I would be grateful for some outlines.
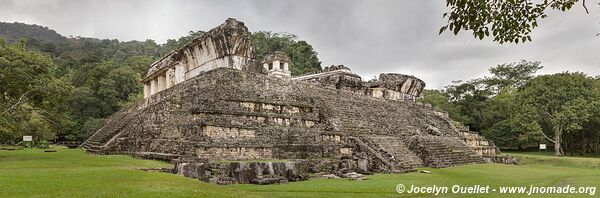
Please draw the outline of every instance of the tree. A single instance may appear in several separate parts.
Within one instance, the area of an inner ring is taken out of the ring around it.
[[[519,104],[521,111],[518,112],[524,125],[527,125],[532,133],[541,135],[548,140],[555,144],[555,155],[560,156],[564,155],[564,151],[562,147],[564,135],[575,132],[582,129],[585,123],[592,119],[600,105],[600,86],[597,81],[586,75],[581,73],[558,73],[560,74],[546,75],[537,77],[530,81],[519,94]]]
[[[555,143],[555,155],[564,155],[566,151],[570,150],[572,155],[577,149],[582,154],[600,149],[600,85],[600,79],[596,77],[590,77],[581,73],[561,73],[534,77],[535,73],[542,68],[540,62],[521,61],[512,63],[498,65],[489,69],[492,76],[474,79],[447,86],[445,91],[425,91],[423,101],[449,112],[450,117],[469,126],[471,130],[480,131],[483,136],[494,141],[497,146],[513,148],[527,148],[538,144],[545,140]]]
[[[493,87],[496,93],[500,90],[511,87],[518,88],[522,86],[530,80],[536,72],[543,68],[543,67],[539,61],[531,61],[521,60],[520,62],[516,62],[505,64],[501,64],[496,66],[489,69],[490,72],[493,76],[490,78],[486,79],[488,86]]]
[[[533,137],[523,135],[527,129],[515,124],[516,119],[513,115],[514,110],[519,109],[515,104],[518,99],[515,95],[533,76],[542,67],[539,62],[523,61],[497,65],[489,69],[492,76],[480,78],[472,79],[465,82],[459,81],[452,85],[446,87],[445,94],[449,97],[451,106],[445,105],[437,106],[449,112],[450,117],[469,126],[471,130],[479,131],[487,138],[494,141],[498,146],[509,147],[526,147],[532,140],[523,137]],[[424,97],[429,98],[428,93],[426,92]]]
[[[474,37],[481,39],[492,36],[496,42],[503,43],[515,43],[531,41],[532,39],[530,35],[531,31],[538,26],[538,20],[548,17],[545,13],[549,10],[556,10],[565,11],[570,9],[579,0],[545,0],[541,1],[527,0],[493,1],[488,1],[482,0],[476,1],[454,0],[446,0],[447,6],[451,10],[443,14],[443,18],[447,18],[447,25],[440,28],[440,34],[447,30],[451,31],[456,35],[462,30],[471,31]],[[587,8],[584,0],[582,2],[587,13]]]
[[[69,123],[64,121],[66,108],[64,104],[65,98],[70,92],[70,87],[63,82],[55,78],[54,73],[56,68],[49,56],[39,52],[26,49],[26,42],[22,41],[12,44],[6,44],[0,38],[0,93],[3,97],[0,97],[0,137],[6,140],[15,139],[24,134],[31,134],[38,138],[48,139],[54,137],[55,134]]]
[[[493,140],[496,145],[512,148],[523,148],[529,146],[533,140],[523,137],[533,137],[531,136],[522,136],[526,131],[526,129],[515,123],[520,120],[514,116],[514,112],[518,110],[519,106],[516,104],[518,99],[516,96],[518,89],[509,85],[508,87],[502,88],[499,92],[484,103],[483,117],[479,125],[482,127],[481,132],[488,139]]]

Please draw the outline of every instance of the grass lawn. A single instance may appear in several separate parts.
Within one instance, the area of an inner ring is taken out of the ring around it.
[[[412,197],[433,196],[424,194],[398,194],[395,189],[398,184],[423,186],[482,185],[489,185],[493,188],[501,186],[562,186],[569,185],[577,187],[586,186],[594,186],[600,189],[600,158],[555,157],[540,155],[533,153],[512,153],[516,156],[523,159],[526,165],[518,166],[495,164],[479,164],[440,169],[426,169],[434,172],[431,174],[414,173],[404,174],[379,174],[370,176],[367,181],[352,181],[341,179],[314,179],[304,182],[295,182],[283,185],[236,185],[222,186],[204,183],[193,179],[166,173],[141,171],[136,168],[147,168],[170,167],[170,164],[156,161],[135,159],[127,156],[98,156],[86,154],[81,150],[58,149],[57,153],[45,153],[41,150],[33,149],[25,149],[16,151],[0,151],[0,197],[318,197]],[[573,194],[548,196],[544,195],[530,196],[524,195],[491,193],[491,194],[469,195],[465,197],[575,197]],[[436,197],[464,197],[466,195],[445,194]],[[579,194],[578,197],[595,197],[585,194]]]

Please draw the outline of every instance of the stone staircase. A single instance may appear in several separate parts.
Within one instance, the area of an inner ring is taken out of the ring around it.
[[[407,168],[412,169],[416,167],[420,167],[423,166],[423,162],[414,152],[410,150],[405,143],[407,141],[402,138],[393,136],[385,136],[373,135],[371,136],[366,136],[369,141],[374,145],[379,148],[382,152],[398,161],[403,168]]]
[[[368,138],[364,137],[349,137],[349,140],[353,141],[362,151],[369,153],[369,155],[373,156],[383,164],[385,172],[398,173],[413,171],[416,169],[405,161],[395,157],[393,153],[391,153]]]
[[[440,168],[472,163],[483,163],[484,159],[476,153],[461,141],[450,137],[434,136],[415,136],[411,142],[410,149],[415,152],[420,156],[424,165],[430,167]]]
[[[454,121],[446,116],[439,116],[444,120],[450,124],[455,130],[459,132],[459,135],[463,138],[462,142],[473,150],[477,155],[484,156],[488,156],[500,154],[500,151],[493,142],[480,135],[476,132],[470,130],[469,127],[460,122]]]
[[[128,108],[117,112],[108,117],[105,122],[102,128],[101,128],[95,133],[86,140],[80,147],[84,149],[89,153],[102,154],[105,149],[106,149],[108,144],[114,140],[122,130],[124,128],[130,123],[130,119],[133,117],[131,111],[134,109]]]

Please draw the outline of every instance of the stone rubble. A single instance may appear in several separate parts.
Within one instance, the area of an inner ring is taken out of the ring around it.
[[[339,179],[340,177],[334,174],[327,174],[319,176],[322,178],[329,179]]]
[[[366,180],[369,178],[367,177],[362,174],[354,172],[349,172],[351,173],[346,173],[342,175],[342,178],[348,178],[350,180]]]

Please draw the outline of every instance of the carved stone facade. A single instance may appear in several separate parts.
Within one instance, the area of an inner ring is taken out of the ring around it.
[[[146,95],[145,100],[115,113],[107,118],[103,127],[82,145],[88,152],[102,154],[127,154],[145,158],[184,161],[182,171],[200,177],[194,170],[214,167],[207,162],[226,160],[274,160],[301,159],[310,161],[311,167],[303,170],[322,171],[342,173],[351,170],[366,172],[404,172],[413,170],[417,167],[445,167],[469,163],[484,163],[484,155],[494,155],[499,152],[492,143],[457,128],[447,115],[423,105],[405,100],[407,96],[418,97],[425,86],[424,82],[412,76],[397,74],[382,74],[377,82],[363,82],[360,77],[344,66],[331,66],[320,73],[291,78],[269,74],[277,64],[280,70],[289,70],[287,58],[276,53],[259,63],[254,60],[254,55],[247,28],[240,22],[228,18],[226,23],[210,31],[205,35],[151,65],[148,77],[144,79]],[[266,167],[274,165],[258,164],[249,167]],[[229,177],[237,173],[218,173]],[[244,183],[247,179],[232,183]]]
[[[243,70],[253,70],[257,73],[256,68],[249,68],[250,65],[255,65],[255,54],[251,44],[251,34],[242,22],[230,18],[223,24],[213,29],[179,49],[171,52],[151,65],[147,75],[142,81],[144,84],[144,94],[145,98],[164,90],[207,71],[222,67]]]

